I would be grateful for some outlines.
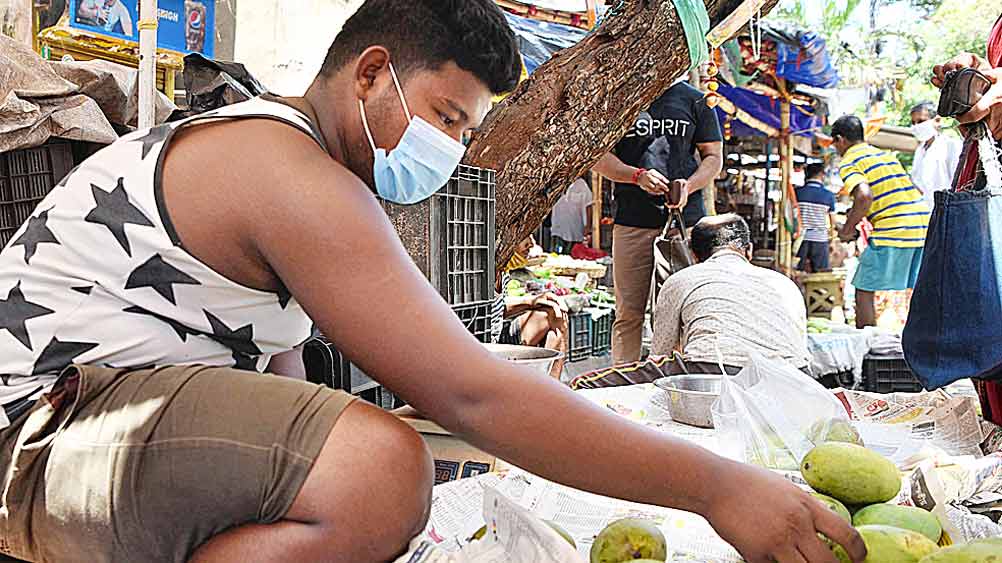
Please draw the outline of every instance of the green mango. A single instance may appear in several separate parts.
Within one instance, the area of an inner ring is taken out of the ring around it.
[[[885,502],[894,498],[900,490],[901,484],[900,474],[894,464],[879,454],[858,445],[839,442],[827,442],[817,446],[806,455],[800,466],[803,477],[814,490],[833,497],[846,504],[872,504]]]
[[[577,548],[576,542],[574,540],[568,532],[560,526],[555,523],[548,520],[544,520],[545,523],[559,535],[564,539],[576,550]]]
[[[934,514],[919,508],[886,504],[875,504],[862,509],[851,518],[854,526],[872,525],[874,524],[892,526],[920,533],[934,542],[939,542],[942,535],[942,525]]]
[[[927,556],[921,560],[921,563],[1002,563],[1002,538],[993,538],[974,541],[964,545],[958,545],[945,548]]]
[[[652,522],[640,519],[627,518],[616,521],[610,524],[597,535],[590,551],[590,563],[620,563],[645,559],[663,562],[667,559],[667,549],[666,540],[660,529]]]
[[[852,443],[857,445],[864,446],[863,441],[855,427],[849,421],[839,418],[827,418],[816,421],[811,427],[808,432],[808,438],[816,445],[827,442],[837,442]]]
[[[852,522],[852,517],[847,507],[839,501],[827,495],[815,492],[812,492],[811,495],[819,500],[826,505],[830,509],[835,512],[847,522]]]
[[[868,525],[857,528],[867,547],[868,553],[864,563],[917,563],[926,556],[939,550],[938,545],[919,533],[889,526],[873,525]],[[834,551],[837,558],[842,562],[851,561],[842,546],[837,546]]]

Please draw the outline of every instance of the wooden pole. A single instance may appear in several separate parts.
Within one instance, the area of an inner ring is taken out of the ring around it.
[[[784,98],[781,102],[781,124],[780,161],[782,176],[778,237],[777,256],[778,264],[784,272],[789,270],[792,264],[792,236],[786,227],[785,221],[787,208],[790,204],[789,200],[790,188],[792,184],[792,158],[793,154],[791,132],[791,102]]]
[[[593,199],[592,204],[592,248],[597,249],[601,249],[601,225],[603,205],[603,187],[604,177],[600,174],[596,172],[591,173]]]
[[[157,16],[158,10],[158,0],[142,0],[140,4],[139,37],[140,50],[139,73],[139,102],[138,125],[139,129],[147,129],[153,127],[155,123],[156,69],[157,32],[158,22]]]

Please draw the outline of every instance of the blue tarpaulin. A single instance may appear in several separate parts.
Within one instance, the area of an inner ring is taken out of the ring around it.
[[[768,135],[770,131],[763,131],[762,124],[767,128],[778,132],[781,128],[780,117],[780,101],[748,89],[731,86],[721,81],[718,92],[738,109],[752,118],[743,122],[740,115],[733,118],[731,122],[731,131],[734,136]],[[794,105],[791,109],[791,129],[795,134],[808,137],[813,135],[815,129],[821,126],[821,119],[814,115],[810,108]],[[722,123],[730,117],[718,106],[716,110]]]
[[[825,39],[813,31],[799,31],[792,37],[793,41],[777,40],[777,52],[776,75],[787,80],[820,88],[833,88],[839,85],[839,73],[832,65],[832,59],[828,54],[825,44]]]
[[[541,65],[551,58],[554,53],[565,48],[575,45],[587,35],[587,31],[576,27],[555,23],[544,22],[518,16],[505,12],[510,28],[514,31],[528,73],[532,73]]]

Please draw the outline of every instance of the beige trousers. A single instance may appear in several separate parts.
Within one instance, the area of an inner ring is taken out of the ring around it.
[[[613,328],[613,356],[614,366],[641,360],[643,329],[646,309],[649,301],[654,263],[653,248],[654,240],[661,234],[661,229],[639,228],[615,225],[613,232],[613,271],[616,302],[616,318]]]

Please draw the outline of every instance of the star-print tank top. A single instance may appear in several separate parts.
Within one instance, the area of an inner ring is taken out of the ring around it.
[[[303,131],[323,147],[323,140],[307,117],[287,105],[260,97],[194,117],[129,134],[90,157],[62,180],[41,203],[0,254],[0,405],[45,393],[68,365],[82,364],[124,368],[199,364],[262,371],[272,355],[290,350],[311,338],[312,321],[287,291],[268,292],[246,287],[217,273],[185,250],[167,214],[160,183],[163,157],[175,133],[183,127],[209,120],[261,118],[277,120]],[[6,423],[0,409],[0,428]]]

